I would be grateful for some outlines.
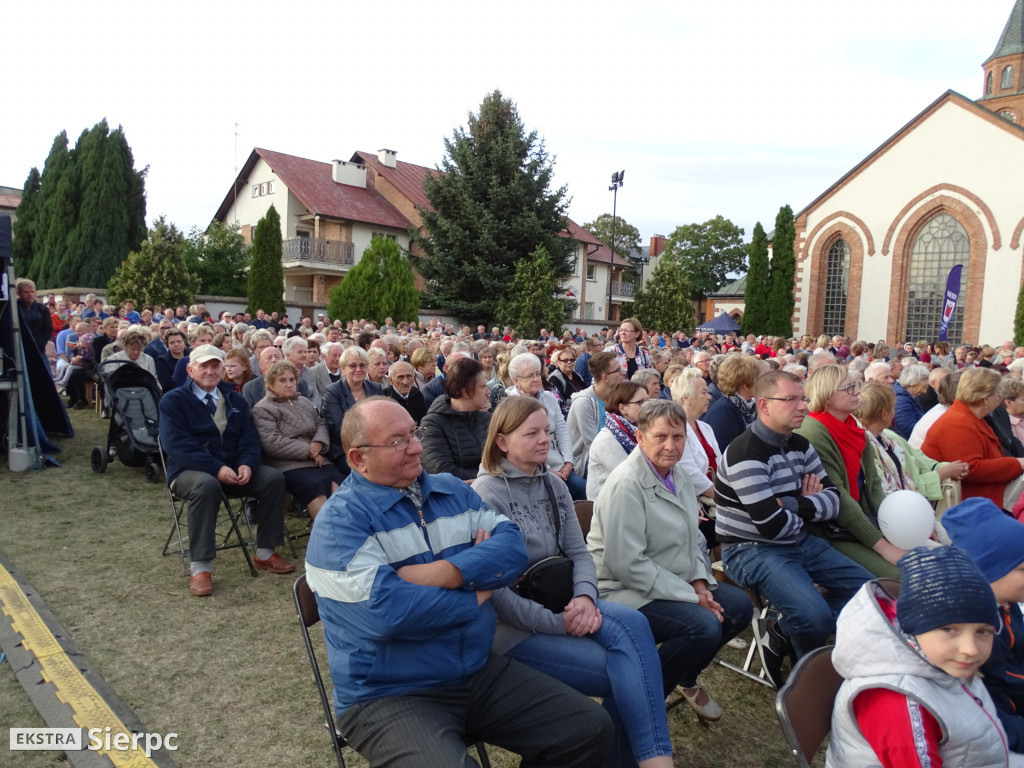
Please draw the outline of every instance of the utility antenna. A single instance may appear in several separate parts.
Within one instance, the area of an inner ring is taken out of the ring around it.
[[[237,199],[238,167],[237,160],[237,149],[238,129],[239,125],[236,121],[234,124],[234,151],[233,155],[234,165],[234,169],[233,194],[234,198],[233,205],[236,225],[238,222]]]

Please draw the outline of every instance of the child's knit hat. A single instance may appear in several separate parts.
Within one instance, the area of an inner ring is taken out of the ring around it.
[[[916,635],[949,625],[960,623],[979,623],[999,626],[996,599],[985,577],[966,553],[954,547],[919,547],[909,551],[897,563],[903,577],[897,602],[897,618],[901,628],[907,635]]]
[[[989,499],[980,497],[972,497],[946,511],[942,519],[942,523],[954,544],[968,554],[990,583],[1001,578],[1024,562],[1024,524],[1006,514]]]

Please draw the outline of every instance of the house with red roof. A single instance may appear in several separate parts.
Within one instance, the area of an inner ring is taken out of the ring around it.
[[[327,305],[329,292],[356,263],[374,235],[391,237],[404,249],[410,250],[409,228],[423,226],[417,207],[430,207],[422,186],[426,175],[439,171],[398,160],[396,151],[384,148],[375,153],[357,151],[347,160],[323,162],[254,147],[214,217],[224,223],[239,223],[244,240],[251,244],[254,227],[273,204],[281,217],[286,304],[301,306],[303,314],[311,314]],[[616,255],[613,263],[611,251],[570,219],[565,235],[579,242],[574,273],[561,282],[567,297],[578,303],[576,322],[617,323],[622,303],[632,301],[632,284],[622,281],[623,270],[632,268],[629,261]],[[608,313],[609,276],[612,304]]]

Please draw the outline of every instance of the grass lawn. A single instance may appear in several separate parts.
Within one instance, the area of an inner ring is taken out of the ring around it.
[[[166,488],[146,482],[143,468],[127,468],[115,460],[103,476],[91,472],[88,456],[93,446],[105,443],[108,424],[90,411],[73,411],[77,437],[60,440],[62,467],[16,475],[0,468],[0,531],[0,552],[33,585],[94,666],[151,731],[180,734],[174,759],[182,766],[335,765],[296,621],[291,594],[294,577],[265,574],[251,579],[239,550],[221,553],[215,564],[215,595],[202,599],[191,597],[178,555],[160,556],[172,520]],[[726,712],[719,723],[702,728],[686,705],[675,708],[669,718],[678,766],[772,767],[793,765],[774,714],[774,692],[713,665],[701,679]],[[0,666],[0,722],[12,727],[42,724],[6,662]],[[5,752],[1,764],[17,768],[53,765],[55,753]],[[494,766],[517,766],[517,760],[491,750]],[[365,764],[348,750],[345,758],[354,767]],[[305,540],[296,541],[300,573]],[[740,662],[741,652],[725,649],[730,660]]]

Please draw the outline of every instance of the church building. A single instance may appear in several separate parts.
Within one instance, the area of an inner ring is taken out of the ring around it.
[[[948,276],[953,266],[962,265],[959,300],[947,333],[950,341],[998,344],[1012,338],[1014,315],[1022,277],[1022,231],[1024,227],[1024,34],[1024,0],[1017,0],[993,54],[983,64],[982,96],[975,101],[948,90],[796,215],[795,333],[843,335],[865,340],[912,341],[937,339]]]

